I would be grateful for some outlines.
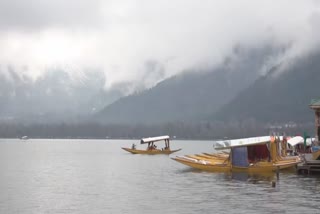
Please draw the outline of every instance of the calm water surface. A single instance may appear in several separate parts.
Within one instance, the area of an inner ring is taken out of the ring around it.
[[[126,213],[250,213],[320,213],[320,177],[297,175],[293,172],[282,172],[275,188],[271,188],[271,181],[276,180],[276,175],[256,175],[213,173],[193,170],[172,160],[166,155],[149,156],[141,155],[133,155],[119,149],[123,146],[130,146],[139,141],[123,140],[53,140],[41,139],[22,141],[24,140],[2,139],[0,145],[0,213]],[[211,141],[180,141],[172,141],[172,149],[180,147],[184,150],[170,156],[203,152],[213,152]]]

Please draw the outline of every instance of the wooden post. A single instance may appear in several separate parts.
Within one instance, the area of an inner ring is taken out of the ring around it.
[[[315,140],[317,143],[319,140],[320,132],[319,134],[320,130],[320,110],[318,109],[314,109],[315,111],[315,130],[316,128],[315,133],[316,133]]]

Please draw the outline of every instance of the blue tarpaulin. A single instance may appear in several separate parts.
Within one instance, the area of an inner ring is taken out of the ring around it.
[[[316,151],[320,150],[320,146],[312,146],[312,152],[316,152]]]
[[[244,167],[248,167],[249,165],[248,158],[248,154],[247,147],[236,147],[232,149],[232,165],[235,166]]]

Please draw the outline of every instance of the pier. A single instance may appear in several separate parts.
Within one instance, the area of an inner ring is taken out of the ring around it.
[[[319,173],[320,171],[320,160],[319,155],[317,150],[320,145],[319,141],[320,133],[320,99],[313,99],[310,104],[309,106],[315,113],[315,135],[316,133],[315,140],[312,146],[312,153],[310,154],[311,153],[302,154],[303,159],[303,163],[298,164],[297,169],[297,173],[300,174],[312,174]]]
[[[303,162],[297,165],[297,173],[300,174],[313,174],[320,173],[320,160],[313,160],[312,158],[312,154],[303,154],[304,159]]]

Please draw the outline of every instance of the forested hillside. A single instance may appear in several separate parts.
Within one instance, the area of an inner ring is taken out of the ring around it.
[[[163,81],[151,89],[125,97],[108,106],[99,113],[96,118],[103,123],[123,123],[127,124],[142,123],[158,123],[176,121],[196,121],[207,120],[207,116],[215,112],[234,98],[238,92],[248,87],[261,76],[261,68],[271,56],[280,50],[264,47],[266,48],[249,50],[242,48],[235,48],[234,53],[231,57],[226,59],[222,64],[210,70],[189,71]]]
[[[280,122],[284,123],[289,121],[300,122],[313,122],[313,111],[308,106],[311,100],[312,99],[320,97],[320,53],[318,52],[302,57],[296,58],[282,66],[276,67],[265,76],[256,81],[255,83],[240,93],[230,102],[224,106],[211,118],[212,120],[229,121],[236,121],[248,119],[254,119],[263,122]]]

